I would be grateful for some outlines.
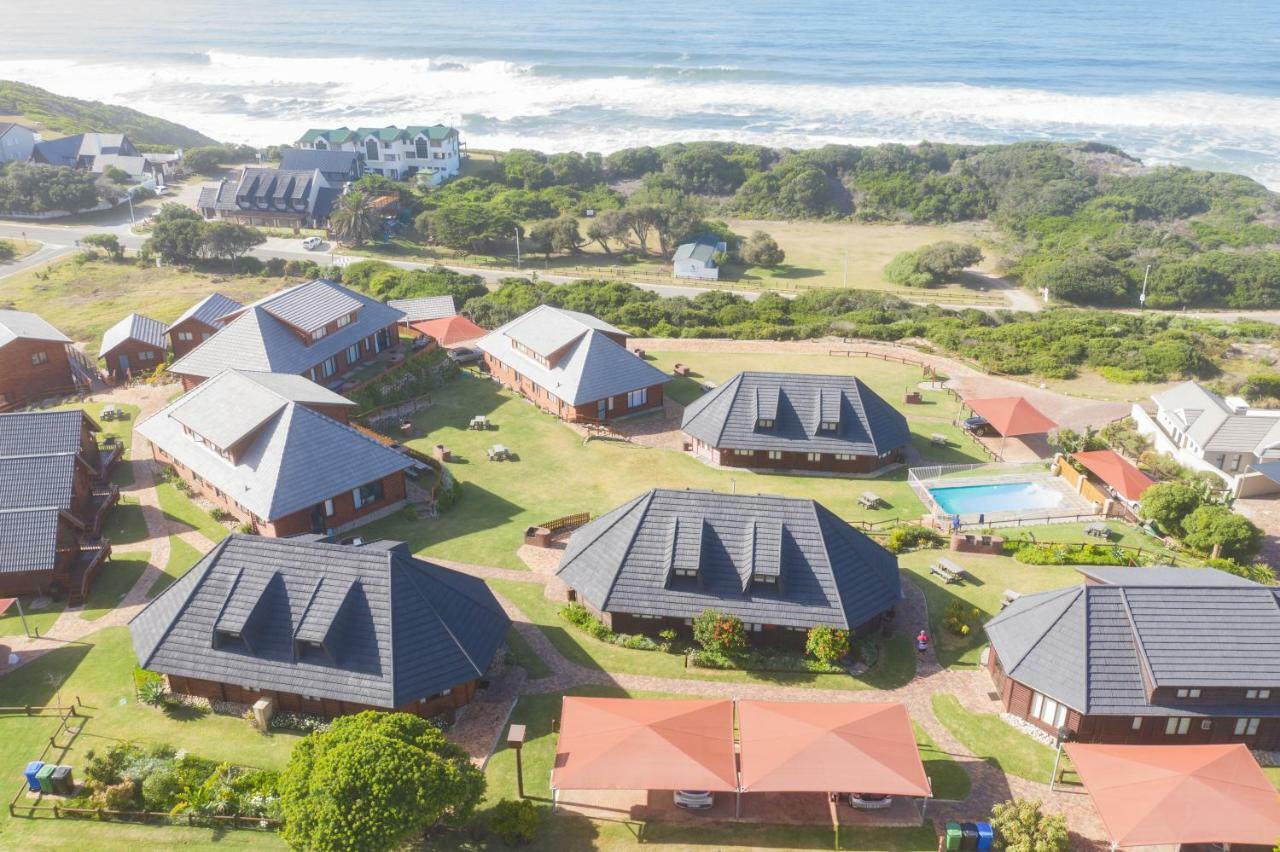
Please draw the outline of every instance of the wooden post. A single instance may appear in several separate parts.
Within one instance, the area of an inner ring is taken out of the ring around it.
[[[509,729],[507,740],[507,744],[515,753],[517,776],[517,782],[518,798],[524,799],[522,763],[522,747],[526,738],[526,726],[522,724],[512,724]]]

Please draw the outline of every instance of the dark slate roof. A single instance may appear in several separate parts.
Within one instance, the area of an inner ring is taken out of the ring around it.
[[[57,454],[14,456],[0,456],[0,509],[37,508],[55,507],[66,510],[71,508],[75,470],[77,459],[75,452]]]
[[[245,167],[237,178],[220,180],[218,184],[202,188],[198,204],[198,208],[237,212],[269,214],[273,212],[305,213],[321,219],[319,194],[312,203],[312,189],[332,189],[318,170],[289,170],[260,167]]]
[[[162,350],[167,349],[167,342],[165,338],[166,326],[161,322],[137,313],[131,313],[107,330],[102,338],[98,357],[105,357],[116,348],[128,341],[135,341]]]
[[[362,157],[361,153],[356,151],[330,150],[319,150],[291,148],[281,152],[281,168],[285,170],[302,171],[318,170],[325,174],[359,174],[361,170],[360,164]]]
[[[855,376],[761,372],[741,372],[687,406],[682,421],[682,431],[716,448],[834,453],[880,456],[909,444],[910,432],[905,417]],[[823,418],[836,418],[839,425],[833,433],[818,429]],[[772,427],[757,426],[761,417],[775,420]]]
[[[1122,576],[1112,576],[1119,584],[1087,584],[1021,597],[985,625],[987,634],[1008,676],[1083,713],[1097,715],[1231,715],[1233,710],[1220,705],[1148,703],[1143,678],[1144,670],[1155,688],[1280,687],[1280,589],[1253,584],[1223,584],[1212,569],[1160,569],[1166,581],[1159,586],[1145,579],[1127,583]],[[1241,715],[1280,715],[1280,708],[1259,705],[1241,710]]]
[[[0,414],[0,457],[9,456],[74,453],[80,450],[83,424],[87,421],[92,431],[99,431],[97,424],[80,409],[67,409]]]
[[[356,547],[299,539],[277,539],[230,535],[131,621],[130,626],[136,656],[143,667],[160,672],[388,708],[398,707],[482,676],[505,639],[510,621],[483,581],[412,557],[404,545],[381,542]],[[245,638],[243,642],[215,636],[215,629],[233,630]],[[322,650],[300,646],[303,641],[323,645]]]
[[[53,507],[19,509],[0,509],[0,573],[11,573],[42,570],[51,570],[55,567],[57,540],[57,530],[60,510]]]
[[[166,333],[181,324],[189,320],[195,320],[215,329],[222,326],[221,318],[243,307],[239,302],[220,293],[214,292],[200,300],[189,308],[180,316],[167,326]]]
[[[32,157],[35,161],[57,166],[72,167],[76,165],[84,138],[84,134],[78,134],[36,143]]]
[[[1173,567],[1161,567],[1078,566],[1076,570],[1083,575],[1099,582],[1111,585],[1136,586],[1157,586],[1178,585],[1185,581],[1184,569]],[[1199,571],[1194,577],[1196,586],[1221,586],[1254,587],[1258,584],[1245,578],[1223,571]]]
[[[653,489],[576,531],[557,572],[590,605],[604,611],[690,619],[709,607],[732,613],[747,622],[804,628],[822,624],[853,630],[894,606],[902,595],[896,557],[813,501],[761,495],[731,495],[706,491]],[[778,577],[776,587],[760,586],[752,577]],[[697,578],[678,576],[680,571],[697,571]]]

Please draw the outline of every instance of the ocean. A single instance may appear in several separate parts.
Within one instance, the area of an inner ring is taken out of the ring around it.
[[[518,4],[480,0],[459,3],[351,0],[123,0],[59,0],[56,13],[0,0],[0,79],[17,79],[69,95],[123,104],[182,123],[219,139],[257,144],[289,143],[310,127],[446,122],[458,126],[469,147],[610,151],[627,146],[713,138],[802,148],[824,144],[932,141],[986,143],[1031,139],[1093,140],[1117,145],[1146,161],[1239,172],[1280,189],[1280,4],[1271,0],[1066,0],[1057,4],[983,0],[814,0],[718,2],[543,0]]]

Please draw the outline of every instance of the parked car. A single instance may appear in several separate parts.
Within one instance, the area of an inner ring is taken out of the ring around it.
[[[984,417],[978,416],[973,416],[963,420],[963,428],[972,432],[980,432],[988,426],[988,422]]]
[[[311,236],[304,239],[302,243],[303,248],[310,251],[318,250],[323,245],[323,241],[318,236]]]
[[[466,347],[458,347],[449,350],[448,357],[457,364],[462,364],[474,362],[480,360],[481,354],[479,350]]]
[[[892,797],[887,795],[880,794],[858,793],[851,793],[849,796],[849,803],[851,807],[864,810],[889,808],[892,804]]]
[[[675,790],[673,794],[674,805],[689,810],[699,810],[710,809],[714,804],[714,793],[707,791],[695,791]]]

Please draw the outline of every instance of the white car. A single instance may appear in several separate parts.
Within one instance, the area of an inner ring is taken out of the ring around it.
[[[697,791],[675,790],[673,794],[674,805],[689,810],[701,810],[710,809],[714,804],[714,793],[707,791]]]
[[[303,248],[307,250],[317,250],[323,245],[323,241],[318,236],[311,236],[304,239],[302,243]]]

